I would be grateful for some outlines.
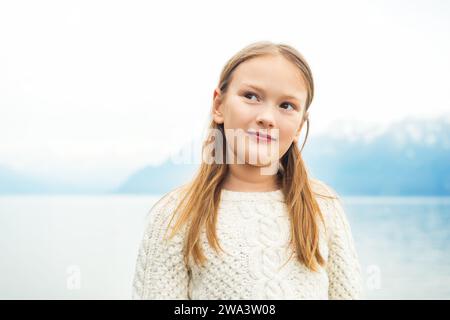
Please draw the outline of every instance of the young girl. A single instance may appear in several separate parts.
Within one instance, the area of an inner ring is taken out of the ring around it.
[[[221,73],[218,86],[214,91],[210,127],[216,136],[210,134],[202,149],[204,153],[208,142],[214,146],[213,155],[224,154],[227,161],[202,161],[198,172],[192,181],[169,192],[152,207],[139,250],[133,283],[133,299],[360,299],[362,288],[360,267],[349,224],[336,192],[321,181],[309,177],[301,155],[309,130],[308,110],[313,98],[314,87],[311,71],[303,56],[292,46],[263,41],[246,46],[227,62]],[[243,132],[244,149],[235,146],[233,132]],[[306,137],[301,149],[297,145],[301,130],[305,121],[307,125]],[[231,156],[236,156],[241,162],[230,161]],[[272,167],[275,162],[277,170],[262,170]],[[276,153],[266,151],[275,146]],[[250,161],[256,155],[258,160]]]

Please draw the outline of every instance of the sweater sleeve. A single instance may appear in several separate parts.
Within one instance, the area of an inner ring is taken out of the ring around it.
[[[329,281],[329,286],[328,295],[329,299],[360,299],[362,294],[362,287],[361,268],[352,235],[351,228],[344,210],[341,200],[338,198],[332,200],[330,211],[330,223],[331,229],[328,246],[329,250],[327,270]],[[336,193],[331,191],[332,195],[337,197]]]
[[[171,240],[163,239],[171,216],[175,207],[175,200],[173,193],[169,193],[157,202],[150,210],[147,216],[147,221],[145,224],[144,234],[139,247],[132,287],[132,299],[189,299],[188,291],[189,279],[189,275],[183,260],[183,238],[179,231]],[[171,230],[166,233],[169,235]]]
[[[327,199],[323,208],[327,226],[328,254],[328,261],[326,267],[329,282],[328,291],[328,299],[360,299],[362,295],[362,287],[361,268],[352,235],[351,228],[342,203],[338,195],[330,186],[319,180],[313,180],[313,186],[321,194],[334,197],[334,199]]]

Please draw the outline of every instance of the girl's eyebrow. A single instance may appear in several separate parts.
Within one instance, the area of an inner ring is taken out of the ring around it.
[[[263,93],[265,93],[265,91],[261,88],[255,85],[253,85],[248,83],[244,83],[241,85],[246,86],[252,88],[257,91],[259,91]],[[286,94],[281,97],[284,99],[293,99],[298,101],[302,101],[303,100],[299,98],[291,95]]]

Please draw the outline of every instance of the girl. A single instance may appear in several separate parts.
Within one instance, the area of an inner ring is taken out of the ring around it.
[[[290,45],[262,41],[246,46],[228,61],[221,72],[218,87],[214,90],[210,126],[212,132],[203,146],[203,159],[208,145],[213,145],[215,160],[219,154],[225,155],[226,161],[202,161],[198,172],[192,181],[169,192],[152,207],[139,250],[133,283],[133,299],[357,299],[361,293],[361,271],[349,224],[336,192],[321,181],[309,177],[301,155],[309,130],[308,110],[313,98],[314,89],[311,71],[303,56]],[[307,125],[306,137],[301,149],[297,145],[301,130],[305,121]],[[239,131],[245,148],[237,148],[232,135]],[[236,156],[241,162],[230,161],[231,156]],[[276,170],[268,170],[275,162]],[[256,155],[258,160],[250,161]]]

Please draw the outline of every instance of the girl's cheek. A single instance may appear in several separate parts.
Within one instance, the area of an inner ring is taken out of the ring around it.
[[[293,139],[295,132],[293,131],[291,132],[280,132],[280,138],[281,136],[280,143],[280,144],[284,144],[288,143],[291,139]]]

